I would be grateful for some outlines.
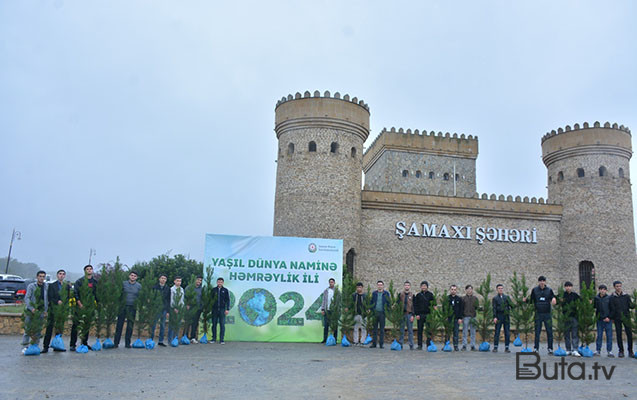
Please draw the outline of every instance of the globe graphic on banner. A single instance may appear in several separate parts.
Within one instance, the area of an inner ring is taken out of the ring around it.
[[[241,297],[239,304],[239,311],[242,319],[251,326],[261,326],[266,324],[272,320],[276,313],[276,301],[273,295],[267,290],[259,288],[254,288],[246,291]]]

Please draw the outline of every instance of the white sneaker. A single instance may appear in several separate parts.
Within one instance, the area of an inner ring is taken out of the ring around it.
[[[191,343],[196,344],[198,343],[198,340],[196,338],[192,338],[194,339],[191,339]]]
[[[22,354],[24,354],[26,352],[27,348],[25,346],[22,350]]]
[[[225,345],[225,342],[223,341],[220,342],[221,345]]]
[[[569,356],[573,353],[570,351],[566,351],[566,355]]]
[[[572,354],[572,356],[577,357],[581,357],[581,354],[577,351],[573,351]]]
[[[593,354],[593,356],[600,356],[600,352],[598,351],[594,351]]]

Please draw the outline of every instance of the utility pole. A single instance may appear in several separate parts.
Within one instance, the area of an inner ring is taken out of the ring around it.
[[[88,266],[89,265],[93,265],[91,264],[92,256],[95,255],[96,255],[96,250],[92,248],[91,247],[89,254]]]
[[[20,231],[16,231],[14,227],[12,234],[9,249],[5,270],[5,274],[8,274],[8,270],[10,262],[12,247],[14,240],[14,239],[21,240],[21,233]]]

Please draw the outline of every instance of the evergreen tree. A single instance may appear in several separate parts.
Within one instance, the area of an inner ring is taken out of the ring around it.
[[[209,327],[209,323],[212,317],[213,306],[216,302],[216,295],[213,290],[215,286],[212,280],[213,278],[213,271],[211,267],[208,267],[203,281],[202,298],[202,312],[201,317],[203,320],[203,331],[207,335]]]
[[[438,305],[437,302],[440,296],[439,295],[438,289],[434,289],[433,294],[434,298],[430,305],[429,313],[427,317],[425,325],[425,329],[427,337],[430,337],[433,342],[436,335],[441,328],[442,327],[442,323]]]
[[[83,279],[82,285],[79,289],[80,297],[82,301],[82,307],[78,307],[77,311],[79,333],[82,338],[88,337],[91,328],[95,322],[96,312],[96,300],[92,289],[88,287],[89,279]]]
[[[553,324],[555,335],[556,340],[559,348],[562,341],[569,326],[570,320],[569,313],[577,304],[573,302],[569,304],[564,304],[564,290],[562,286],[558,290],[557,300],[556,304],[553,309]]]
[[[363,321],[368,335],[372,333],[374,326],[376,322],[376,314],[371,302],[372,300],[372,292],[370,287],[368,284],[366,292],[366,295],[363,302],[362,313]]]
[[[354,324],[354,320],[356,312],[353,297],[355,290],[355,283],[351,275],[346,271],[343,276],[342,305],[341,310],[340,323],[342,335],[345,337],[352,332]]]
[[[136,325],[137,329],[137,335],[138,339],[141,338],[143,330],[147,327],[150,332],[150,329],[163,308],[163,300],[161,296],[161,293],[153,288],[157,279],[157,277],[152,273],[148,273],[141,281],[141,289],[136,300],[137,317],[137,321]]]
[[[397,340],[400,334],[400,330],[402,321],[404,316],[404,304],[400,300],[400,291],[394,291],[393,279],[390,283],[388,291],[390,295],[390,303],[385,306],[385,313],[387,318],[390,322],[392,326],[391,331],[393,337]],[[381,297],[376,301],[382,301]]]
[[[584,284],[580,293],[580,297],[576,303],[576,310],[578,322],[578,333],[580,341],[587,347],[595,338],[595,334],[593,331],[595,328],[597,320],[593,302],[595,295],[594,283],[592,282],[588,285]]]
[[[99,321],[100,327],[106,328],[105,329],[107,339],[111,337],[112,327],[116,324],[119,313],[124,304],[124,298],[122,282],[126,280],[126,272],[122,270],[122,265],[118,256],[115,263],[112,267],[110,264],[102,264],[99,278],[99,283],[97,286],[97,296],[99,300],[98,311],[97,317]]]
[[[183,289],[176,292],[174,296],[169,315],[169,328],[173,331],[175,335],[179,335],[179,331],[184,317],[185,306],[181,301],[184,295],[184,291]],[[169,338],[169,340],[173,340],[175,338]]]
[[[54,325],[55,335],[64,333],[64,328],[65,324],[68,320],[71,302],[69,297],[69,292],[70,288],[68,283],[64,282],[59,292],[61,303],[52,305],[52,310],[54,318]]]
[[[528,337],[531,331],[533,324],[534,312],[533,305],[525,301],[529,294],[529,288],[526,282],[526,278],[524,274],[522,274],[521,279],[518,279],[517,272],[514,272],[513,278],[510,279],[512,291],[512,299],[513,305],[510,316],[517,335],[523,334],[525,338],[525,347],[528,347]]]
[[[35,304],[31,304],[32,309],[25,307],[22,316],[23,324],[23,328],[26,334],[30,339],[30,344],[37,344],[44,325],[44,314],[45,310],[44,303],[42,299],[42,288],[36,284],[36,289],[34,294],[35,298]]]
[[[451,337],[453,333],[454,322],[455,316],[453,308],[449,300],[447,291],[445,289],[441,296],[438,296],[436,301],[440,304],[437,311],[437,317],[440,322],[440,332],[447,342]]]
[[[335,327],[338,327],[341,318],[342,306],[342,294],[338,286],[334,286],[334,293],[332,301],[328,308],[328,314],[327,312],[328,319],[328,323],[331,331],[333,331]],[[334,338],[338,341],[338,336]]]
[[[481,296],[479,308],[476,320],[477,327],[483,342],[489,342],[489,329],[493,323],[494,318],[491,303],[490,294],[494,291],[491,287],[491,276],[489,272],[486,278],[480,284],[478,288],[477,293]]]
[[[187,336],[190,328],[194,322],[196,315],[198,307],[197,302],[197,295],[195,289],[195,282],[196,278],[193,274],[189,280],[190,284],[186,288],[184,294],[184,301],[185,305],[184,316],[184,330],[183,335]]]
[[[149,271],[161,271],[166,274],[170,281],[176,276],[182,276],[182,287],[186,287],[195,281],[191,277],[203,276],[203,263],[199,261],[187,258],[185,255],[179,254],[172,257],[167,254],[164,254],[153,258],[150,262],[136,262],[131,269],[139,272],[139,279],[143,279]]]

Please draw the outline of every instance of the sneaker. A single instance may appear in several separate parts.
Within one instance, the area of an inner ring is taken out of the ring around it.
[[[573,351],[571,354],[572,356],[577,357],[581,357],[581,354],[577,351]]]
[[[566,351],[566,355],[569,356],[573,353],[570,351]]]
[[[66,349],[53,349],[54,352],[66,352]]]
[[[467,349],[466,346],[463,345],[461,350],[464,351],[468,350]]]
[[[76,346],[70,346],[70,351],[72,351],[72,352],[76,351]]]
[[[548,348],[550,349],[548,349],[548,354],[551,355],[553,354],[553,349]]]
[[[533,353],[539,353],[539,349],[535,348],[533,349]]]
[[[125,344],[125,348],[131,348],[133,347],[129,344]]]
[[[414,346],[412,345],[410,345],[410,350],[414,350]]]
[[[225,345],[225,342],[223,341],[220,342],[221,345]]]
[[[209,342],[209,343],[213,344],[217,341],[214,339]],[[322,343],[324,343],[323,341]]]
[[[193,344],[197,344],[198,342],[199,341],[195,338],[193,338],[192,340],[191,338],[191,343]]]
[[[459,350],[458,346],[454,346],[454,351],[459,351]]]
[[[165,347],[167,346],[162,342],[160,342],[159,341],[158,346]]]
[[[618,357],[621,358],[625,357],[624,356],[624,352],[622,351],[621,351],[618,353]]]
[[[380,345],[379,348],[382,349],[385,347],[382,345]]]
[[[493,353],[497,353],[498,352],[498,348],[496,347],[494,347],[492,351]]]
[[[116,344],[111,348],[116,349],[119,347],[119,344]]]
[[[417,345],[417,350],[422,350],[423,349],[421,345],[419,345],[418,347]]]
[[[48,352],[48,348],[43,348],[40,353],[42,354],[43,353],[47,353]]]
[[[615,357],[613,353],[612,352],[608,352],[607,357],[612,358],[614,358]]]
[[[600,351],[594,351],[593,354],[593,356],[600,356]]]
[[[373,344],[368,347],[370,348],[375,348],[378,346],[375,344]]]
[[[476,350],[475,346],[471,346],[471,351],[476,351]]]
[[[509,348],[507,346],[505,349],[505,353],[510,353],[511,352]]]
[[[26,351],[28,349],[26,348],[28,347],[24,347],[22,350],[23,355]]]
[[[634,353],[631,351],[628,352],[628,357],[630,358],[634,358]]]

